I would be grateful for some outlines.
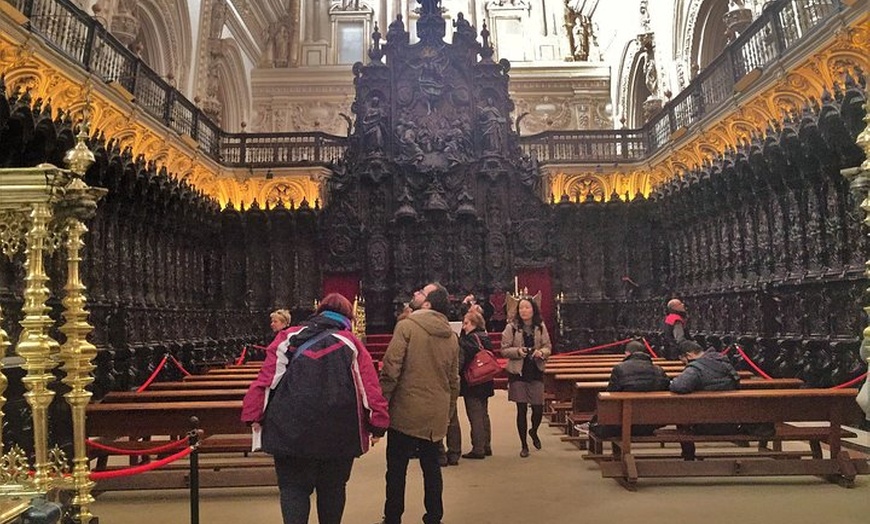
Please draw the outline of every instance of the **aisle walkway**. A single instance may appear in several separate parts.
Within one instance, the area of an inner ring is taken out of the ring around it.
[[[613,481],[602,479],[596,465],[582,460],[576,448],[560,442],[558,432],[542,427],[543,451],[532,450],[531,458],[521,459],[514,424],[514,406],[507,402],[504,390],[498,392],[491,405],[494,456],[482,461],[465,460],[444,470],[446,524],[535,524],[539,523],[724,524],[786,523],[793,524],[864,524],[870,521],[870,478],[859,476],[855,489],[847,490],[814,478],[666,480],[644,479],[638,492],[628,493]],[[101,494],[92,509],[102,524],[189,523],[188,493],[184,491],[150,492]],[[201,502],[201,524],[281,524],[277,488],[204,489]],[[385,461],[383,442],[357,462],[349,485],[344,524],[373,524],[380,519],[383,501]],[[413,461],[409,470],[406,523],[419,523],[422,515],[422,482],[419,469]],[[467,422],[462,420],[466,439],[468,435]]]

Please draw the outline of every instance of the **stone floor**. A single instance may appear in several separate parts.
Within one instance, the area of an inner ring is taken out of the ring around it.
[[[569,444],[561,443],[559,431],[543,427],[541,433],[544,448],[521,460],[514,424],[514,407],[506,399],[505,392],[499,391],[491,403],[494,456],[482,461],[465,460],[444,470],[445,524],[627,523],[730,524],[778,523],[801,524],[865,524],[870,521],[870,476],[859,477],[855,489],[845,489],[812,477],[749,479],[693,479],[675,480],[641,479],[639,491],[630,494],[612,480],[602,479],[596,465],[581,459],[581,452]],[[189,496],[185,490],[102,493],[91,509],[103,524],[189,523]],[[200,506],[201,524],[281,523],[277,488],[203,489]],[[383,501],[385,461],[383,442],[357,462],[349,485],[344,524],[372,524],[380,520]],[[409,470],[405,523],[420,522],[422,514],[422,479],[413,461]],[[463,419],[466,439],[469,428]],[[312,510],[311,523],[318,522]]]

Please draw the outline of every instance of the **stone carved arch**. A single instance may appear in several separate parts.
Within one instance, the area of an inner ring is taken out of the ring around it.
[[[817,92],[821,92],[821,86],[829,86],[835,82],[842,83],[843,77],[846,71],[853,73],[855,67],[861,67],[865,72],[870,64],[870,60],[866,51],[867,47],[863,47],[864,51],[855,50],[851,50],[838,51],[825,58],[823,72],[825,78],[819,80],[820,87]],[[870,46],[870,42],[865,41],[864,46]]]
[[[680,90],[687,86],[697,71],[705,67],[722,52],[727,43],[723,18],[728,9],[728,0],[676,0],[674,10],[673,43],[675,61],[677,65],[678,79]]]
[[[137,40],[142,46],[141,58],[159,75],[169,79],[184,92],[188,82],[191,61],[192,39],[192,29],[186,1],[181,2],[165,0],[139,0],[136,4],[136,15],[139,21],[139,29]]]
[[[594,174],[586,173],[570,176],[565,184],[563,191],[573,200],[579,199],[582,202],[586,200],[587,195],[591,193],[596,201],[606,200],[612,191],[611,185],[608,181],[606,177]]]
[[[217,64],[219,81],[218,98],[221,104],[221,126],[225,131],[237,132],[242,130],[241,123],[248,121],[251,104],[251,97],[250,88],[247,81],[247,73],[241,47],[235,39],[228,38],[220,40],[223,52],[221,57]]]
[[[628,113],[633,105],[634,98],[633,93],[636,79],[637,57],[641,50],[640,44],[636,38],[629,41],[626,45],[624,49],[620,60],[619,75],[617,82],[617,107],[615,113],[616,117],[624,119],[628,127],[632,127],[628,123],[630,120]]]
[[[753,133],[757,133],[759,131],[757,127],[752,121],[736,119],[727,124],[730,132],[732,136],[739,141],[744,141],[749,139]]]
[[[645,70],[649,57],[646,52],[639,48],[632,60],[632,64],[628,78],[628,90],[625,109],[628,110],[623,115],[626,127],[634,129],[642,127],[646,123],[647,117],[645,113],[644,106],[645,101],[656,93],[650,92],[645,79]]]
[[[283,179],[264,184],[257,195],[256,200],[262,204],[267,204],[271,207],[275,207],[279,201],[286,207],[290,207],[291,201],[298,205],[307,195],[305,185],[299,181]]]

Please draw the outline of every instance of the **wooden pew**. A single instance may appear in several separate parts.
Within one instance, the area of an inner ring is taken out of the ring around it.
[[[581,449],[585,449],[586,435],[582,435],[575,429],[576,425],[589,422],[595,412],[598,394],[607,390],[608,382],[575,382],[570,414],[565,418],[567,423],[566,430],[567,437],[562,440],[577,443]],[[775,378],[770,380],[756,379],[745,379],[740,381],[740,390],[771,389],[797,389],[804,385],[802,379],[792,378]]]
[[[104,404],[115,403],[169,402],[193,402],[217,400],[239,400],[243,398],[248,389],[238,388],[236,389],[213,389],[173,390],[158,390],[154,391],[148,390],[141,392],[126,391],[122,392],[111,392],[104,396],[100,402]]]
[[[201,487],[272,486],[276,484],[273,462],[264,456],[239,460],[250,452],[250,428],[240,420],[242,399],[247,389],[214,389],[194,390],[186,388],[189,383],[162,383],[181,387],[177,390],[109,393],[101,402],[89,405],[87,409],[87,430],[89,436],[97,438],[114,447],[141,450],[153,449],[163,441],[149,441],[150,437],[166,435],[171,439],[184,436],[192,428],[190,417],[196,416],[204,436],[199,446]],[[186,464],[172,464],[144,474],[99,481],[97,487],[100,491],[142,489],[181,489],[187,486],[189,472]],[[106,453],[97,453],[98,469],[105,463]],[[129,436],[129,441],[114,440]],[[226,456],[231,452],[238,455]]]
[[[249,375],[258,373],[260,368],[258,367],[256,368],[218,368],[209,370],[204,374],[209,376],[228,375]]]
[[[242,374],[214,375],[206,373],[201,375],[191,375],[183,377],[182,382],[206,382],[229,381],[233,381],[246,380],[250,383],[257,377],[257,373]]]
[[[191,428],[191,417],[196,416],[200,422],[200,428],[208,435],[250,433],[249,427],[240,420],[242,403],[240,399],[223,401],[157,402],[138,402],[98,403],[87,405],[87,426],[89,435],[114,438],[127,436],[136,437],[154,435],[185,435]]]
[[[762,389],[741,391],[703,392],[681,395],[664,392],[636,393],[599,393],[597,405],[598,421],[604,425],[622,425],[622,435],[604,441],[613,444],[612,455],[586,455],[599,463],[603,477],[615,479],[630,491],[635,489],[640,477],[753,476],[818,475],[847,487],[853,486],[856,474],[870,474],[870,466],[866,459],[853,459],[841,447],[841,438],[854,435],[842,430],[843,415],[854,405],[857,389]],[[740,452],[703,455],[704,460],[686,461],[678,457],[634,452],[633,443],[724,442],[759,441],[761,437],[744,434],[718,435],[697,435],[674,429],[661,429],[651,436],[631,436],[631,424],[663,425],[720,424],[735,424],[739,423],[776,423],[776,434],[762,437],[769,442],[808,441],[810,448],[810,455],[760,449],[740,448]],[[788,422],[820,422],[825,426],[795,427]],[[824,458],[821,446],[822,441],[830,447],[828,458]]]
[[[147,390],[148,391],[179,390],[212,389],[229,389],[248,388],[253,379],[237,379],[230,380],[193,381],[185,382],[156,382],[151,384]]]
[[[595,382],[608,381],[610,377],[610,371],[604,372],[576,372],[573,370],[569,372],[544,373],[544,384],[545,392],[553,394],[556,401],[563,401],[571,398],[573,391],[573,386],[574,382]],[[741,380],[751,379],[756,376],[749,371],[738,371]],[[679,375],[680,370],[665,370],[668,377],[673,378]]]

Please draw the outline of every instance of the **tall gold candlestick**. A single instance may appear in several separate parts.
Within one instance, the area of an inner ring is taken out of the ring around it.
[[[89,469],[86,445],[86,407],[93,394],[85,388],[94,381],[91,371],[95,368],[92,362],[97,353],[96,347],[89,343],[86,338],[93,328],[87,321],[85,287],[80,278],[79,270],[81,259],[80,251],[83,246],[82,237],[88,229],[80,220],[72,219],[68,228],[67,250],[68,254],[68,275],[63,302],[65,323],[60,329],[66,336],[66,342],[60,347],[60,353],[66,373],[64,381],[71,389],[64,397],[70,406],[72,415],[74,452],[72,478],[75,493],[72,502],[71,518],[73,523],[88,524],[92,518],[89,508],[94,499],[90,492],[94,484],[89,478]]]
[[[34,204],[31,214],[32,223],[27,235],[26,265],[27,269],[23,309],[25,316],[21,323],[23,330],[16,351],[25,361],[23,367],[28,373],[22,380],[28,391],[24,395],[32,411],[35,460],[33,482],[34,487],[41,492],[45,492],[50,486],[48,455],[47,410],[54,397],[54,392],[47,388],[53,377],[51,370],[54,365],[51,356],[54,349],[59,347],[57,342],[49,336],[48,331],[53,322],[47,315],[49,308],[45,305],[50,293],[47,287],[48,278],[44,265],[45,243],[48,233],[47,226],[52,216],[48,203],[40,202]]]

